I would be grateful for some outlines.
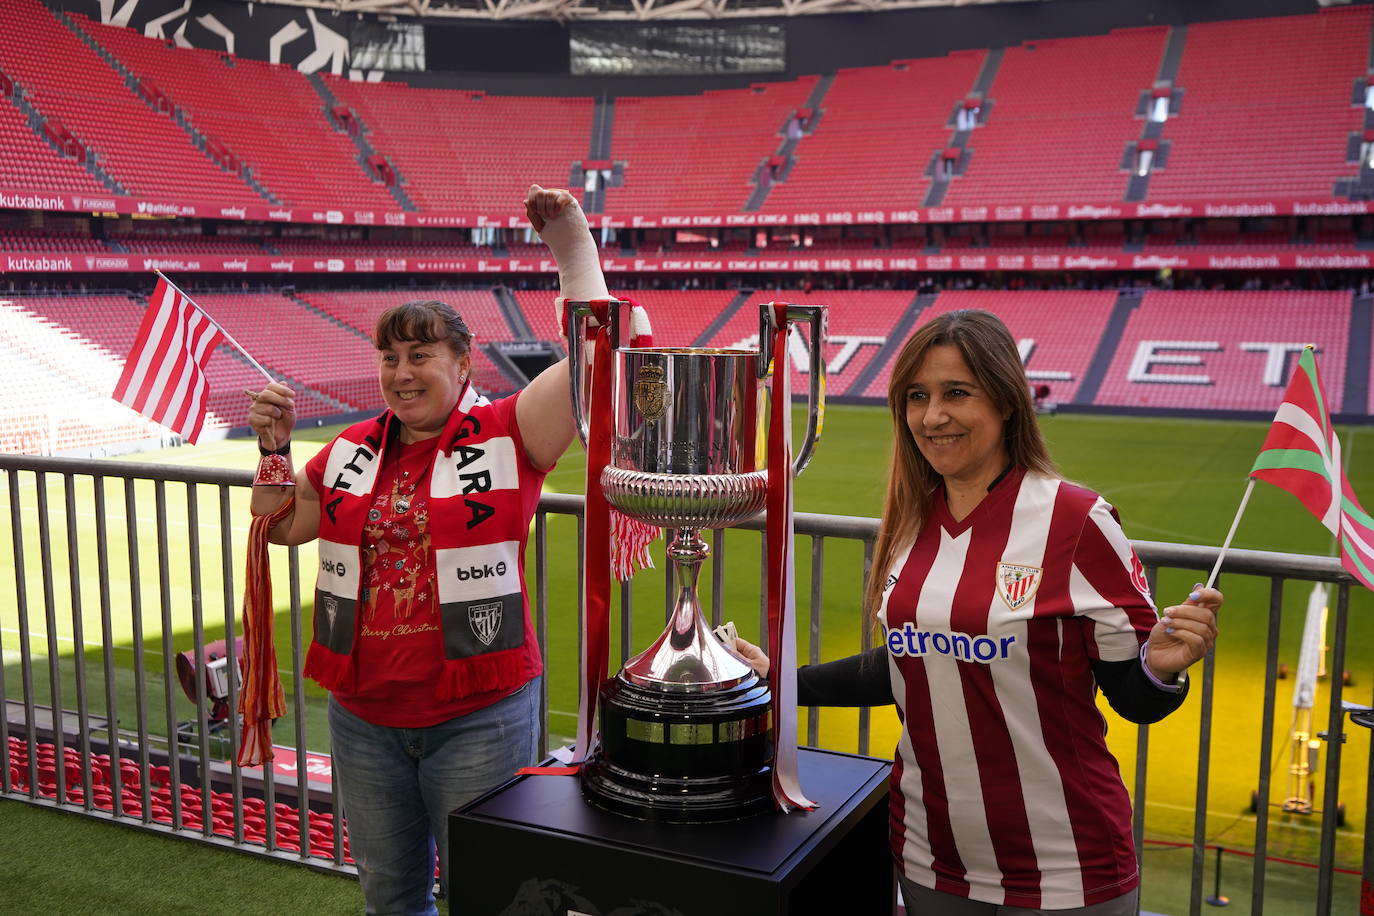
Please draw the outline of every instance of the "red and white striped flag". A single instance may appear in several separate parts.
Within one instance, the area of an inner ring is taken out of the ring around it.
[[[1361,506],[1343,470],[1339,440],[1331,423],[1326,396],[1320,382],[1311,346],[1302,351],[1298,365],[1250,476],[1271,483],[1295,495],[1338,540],[1343,567],[1366,586],[1374,590],[1374,520]]]
[[[191,299],[159,275],[158,282],[122,373],[112,396],[116,400],[178,433],[188,442],[194,444],[198,439],[206,417],[209,385],[203,370],[216,347],[225,339],[223,332]]]

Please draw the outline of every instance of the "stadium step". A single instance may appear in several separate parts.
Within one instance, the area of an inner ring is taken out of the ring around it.
[[[1140,306],[1143,296],[1143,292],[1128,290],[1120,293],[1073,401],[1076,405],[1091,405],[1095,400],[1122,338],[1131,314]]]
[[[1173,85],[1177,75],[1186,43],[1188,25],[1177,25],[1170,28],[1157,77],[1157,85]]]
[[[523,312],[506,286],[497,286],[492,291],[502,315],[509,329],[514,340],[535,340],[536,336]]]
[[[49,132],[44,130],[46,120],[43,114],[36,109],[26,97],[21,83],[15,82],[9,99],[18,110],[24,115],[30,130],[57,155],[64,157],[68,155]],[[107,189],[116,194],[126,194],[126,190],[111,176],[98,165],[93,154],[89,150],[86,159],[82,164],[87,172]]]
[[[1347,346],[1343,400],[1340,412],[1351,416],[1354,421],[1367,420],[1368,414],[1372,350],[1371,335],[1374,330],[1374,299],[1369,295],[1356,295],[1352,303]]]
[[[158,115],[168,115],[188,136],[193,146],[204,156],[224,171],[236,177],[251,188],[266,202],[275,204],[280,202],[271,192],[259,183],[246,165],[236,169],[227,167],[209,152],[206,136],[189,122],[178,107],[169,112],[159,107],[144,93],[139,91],[139,79],[107,49],[88,34],[64,12],[56,12],[57,18],[75,37],[88,47],[117,74],[131,93]]]
[[[593,112],[593,125],[588,155],[589,161],[604,161],[612,158],[612,141],[615,111],[615,98],[601,98],[596,101]]]
[[[725,327],[740,309],[748,302],[753,290],[740,290],[692,344],[695,347],[708,347],[710,342],[721,329]]]
[[[797,115],[792,111],[782,129],[783,140],[774,154],[761,161],[751,180],[755,188],[742,208],[744,212],[755,212],[761,209],[774,185],[787,179],[795,162],[794,153],[801,138],[789,136],[789,128]],[[803,134],[813,133],[823,116],[821,105],[836,76],[832,74],[821,77],[813,88],[803,107],[813,112],[802,129]],[[781,160],[781,168],[775,168],[775,163]]]
[[[978,125],[986,123],[994,101],[989,95],[1005,53],[1003,48],[988,51],[970,89],[963,99],[956,101],[951,111],[949,123],[956,127],[947,145],[933,151],[924,174],[932,180],[921,206],[928,207],[939,206],[948,192],[951,179],[964,175],[975,151],[968,145],[972,137],[972,129],[958,129],[957,116],[968,98],[975,97],[981,100],[976,121]],[[944,168],[947,150],[961,150],[951,169]]]
[[[1155,103],[1156,93],[1169,89],[1169,113],[1171,117],[1178,112],[1182,91],[1173,87],[1186,42],[1187,25],[1170,27],[1153,87],[1141,90],[1136,115],[1145,120],[1139,140],[1127,144],[1123,154],[1121,166],[1129,175],[1123,199],[1128,202],[1139,202],[1145,200],[1148,194],[1151,175],[1157,170],[1166,167],[1170,142],[1162,139],[1164,123],[1150,120],[1150,109]],[[1136,174],[1137,160],[1143,141],[1154,145],[1154,153],[1149,172],[1143,175]]]
[[[906,340],[919,319],[920,315],[934,303],[939,294],[917,294],[889,333],[887,341],[872,358],[857,379],[850,384],[847,390],[857,394],[865,392],[874,379],[886,370],[892,360],[905,344]]]
[[[405,211],[414,212],[419,209],[402,188],[405,178],[391,158],[375,149],[367,139],[367,126],[355,112],[352,117],[357,121],[358,130],[346,132],[360,152],[356,159],[361,171],[373,182],[377,180],[369,163],[374,157],[381,156],[395,176],[395,181],[383,184],[401,209]],[[329,114],[341,104],[317,73],[306,74],[307,80],[319,94],[324,104],[324,112],[326,119],[333,123],[333,117]]]

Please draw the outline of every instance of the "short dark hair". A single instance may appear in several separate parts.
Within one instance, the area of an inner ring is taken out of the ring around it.
[[[467,355],[470,350],[472,335],[462,318],[450,305],[438,300],[414,300],[388,309],[379,316],[373,331],[374,346],[380,351],[399,341],[415,341],[425,343],[445,342],[460,357]]]

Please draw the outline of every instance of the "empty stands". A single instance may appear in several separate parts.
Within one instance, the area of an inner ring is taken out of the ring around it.
[[[108,398],[133,342],[146,305],[128,295],[13,296],[15,314],[24,316],[30,328],[55,327],[98,358],[104,369],[82,368],[78,363],[66,361],[54,368],[66,379],[55,391],[69,393],[74,385],[94,388],[91,397],[119,408]],[[246,359],[222,345],[212,356],[206,371],[211,388],[206,429],[245,426],[248,403],[242,390],[261,387],[264,378]],[[279,326],[277,339],[266,347],[258,338],[273,333],[266,327],[255,333],[251,327],[255,315],[254,306],[270,298],[283,299],[279,294],[256,294],[245,317],[236,309],[224,307],[224,295],[197,294],[196,300],[258,359],[282,375],[295,380],[296,353],[301,349],[281,333],[286,326]],[[357,407],[323,399],[308,390],[297,391],[297,416],[310,419],[337,414]],[[70,448],[149,437],[146,431],[138,436],[125,435],[117,440],[68,441],[63,447]],[[353,367],[356,374],[367,374],[370,363]],[[310,315],[317,324],[326,323]]]
[[[410,301],[434,299],[446,302],[457,310],[473,334],[473,380],[478,389],[493,394],[505,394],[518,386],[480,350],[483,345],[510,341],[514,337],[496,298],[490,290],[454,289],[429,289],[425,290],[323,291],[301,293],[300,299],[369,338],[377,319],[387,309]],[[365,381],[361,385],[380,406],[375,370],[377,355],[369,341],[367,349]]]
[[[44,118],[58,121],[89,150],[97,162],[126,192],[148,197],[263,203],[264,199],[234,175],[223,170],[193,146],[189,135],[166,114],[156,112],[131,92],[111,66],[83,43],[38,0],[8,0],[0,6],[0,68],[22,87],[24,95]]]
[[[326,75],[322,78],[334,96],[357,114],[374,149],[388,157],[402,177],[404,191],[419,209],[492,209],[509,212],[521,202],[531,181],[553,187],[568,187],[573,164],[588,158],[594,101],[589,98],[504,97],[460,90],[412,88],[398,83],[359,83]]]
[[[964,175],[953,178],[943,203],[963,206],[1122,200],[1129,176],[1121,166],[1127,143],[1139,137],[1143,121],[1135,116],[1141,92],[1150,89],[1157,74],[1168,30],[1164,27],[1118,30],[1107,35],[1033,42],[1007,49],[987,97],[986,123],[973,130],[966,145],[972,155]]]
[[[941,314],[958,309],[983,309],[999,316],[1019,343],[1032,385],[1046,384],[1050,385],[1050,400],[1063,404],[1073,401],[1091,362],[1117,298],[1115,291],[1008,291],[959,290],[941,292],[934,304],[920,315],[919,322],[923,323]],[[886,399],[890,365],[877,374],[862,394],[870,397]]]
[[[1306,343],[1316,343],[1325,389],[1332,405],[1342,405],[1351,303],[1348,291],[1149,291],[1130,317],[1094,404],[1112,407],[1272,412],[1278,407],[1296,361],[1297,348]]]
[[[855,394],[850,387],[871,360],[914,298],[914,292],[900,290],[854,291],[778,289],[755,292],[711,338],[708,345],[718,347],[758,347],[760,304],[772,301],[786,301],[796,305],[827,305],[828,337],[822,349],[827,368],[827,391],[833,395]],[[810,381],[799,367],[805,365],[805,348],[794,340],[790,385],[794,394],[805,394]]]
[[[0,450],[52,454],[83,447],[103,446],[158,437],[159,427],[109,398],[123,365],[113,355],[78,338],[56,323],[40,320],[35,311],[6,302],[0,305],[0,363],[6,395],[0,402]],[[119,297],[96,297],[85,300],[86,308],[117,307]]]
[[[107,49],[138,79],[147,81],[184,113],[192,126],[219,143],[239,167],[247,167],[258,182],[282,204],[333,207],[395,209],[399,206],[381,182],[368,177],[352,138],[328,124],[324,99],[297,69],[199,49],[174,48],[126,28],[105,26],[73,13],[75,23]]]
[[[1352,81],[1365,75],[1369,59],[1371,9],[1364,5],[1310,15],[1190,25],[1175,86],[1182,91],[1180,114],[1164,124],[1163,139],[1170,143],[1167,166],[1150,177],[1149,200],[1214,199],[1261,196],[1330,198],[1337,180],[1356,175],[1357,166],[1347,163],[1348,136],[1363,129],[1363,109],[1351,101]]]
[[[946,57],[896,62],[889,66],[840,70],[821,102],[814,130],[800,139],[793,154],[794,164],[784,180],[772,186],[763,210],[803,212],[810,208],[864,208],[893,209],[922,202],[931,180],[925,173],[935,152],[945,147],[953,131],[948,123],[955,106],[972,87],[987,53],[983,51],[956,52]]]
[[[31,129],[24,114],[18,110],[9,98],[0,97],[0,176],[0,186],[20,188],[38,188],[56,191],[73,191],[91,194],[108,194],[107,190],[76,159],[61,155]]]
[[[692,96],[648,97],[621,97],[616,101],[611,159],[624,164],[624,186],[606,189],[606,211],[643,212],[736,212],[742,210],[754,190],[752,180],[761,163],[778,149],[787,119],[805,104],[818,78],[802,77],[790,82],[759,84],[747,89],[715,90]]]

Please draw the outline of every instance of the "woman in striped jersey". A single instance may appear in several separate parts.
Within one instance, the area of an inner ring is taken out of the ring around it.
[[[1099,495],[1059,478],[1042,437],[1015,341],[998,317],[970,309],[943,314],[918,328],[895,361],[888,392],[896,439],[867,602],[883,641],[869,653],[799,671],[801,705],[896,705],[903,724],[892,775],[891,844],[909,914],[948,916],[1038,913],[1124,916],[1137,913],[1139,876],[1132,835],[1130,799],[1104,738],[1105,724],[1094,701],[1099,687],[1117,712],[1134,723],[1156,722],[1181,705],[1186,693],[1185,669],[1210,651],[1222,594],[1198,585],[1184,603],[1156,612],[1141,565],[1111,508]],[[767,659],[746,643],[740,649],[766,671]]]

